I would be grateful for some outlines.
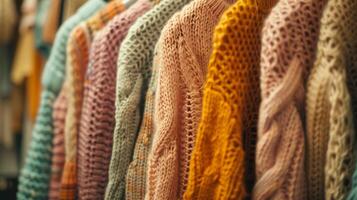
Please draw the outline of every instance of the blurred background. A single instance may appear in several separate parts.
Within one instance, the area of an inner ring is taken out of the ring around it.
[[[86,0],[0,0],[0,200],[16,199],[17,181],[31,138],[31,134],[35,118],[39,103],[41,87],[41,75],[44,64],[50,52],[56,32],[61,23],[75,12]]]

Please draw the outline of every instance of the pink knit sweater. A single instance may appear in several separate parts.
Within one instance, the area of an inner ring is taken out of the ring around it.
[[[150,0],[139,0],[127,10],[115,17],[96,37],[92,45],[90,58],[91,62],[87,72],[84,94],[82,116],[80,125],[78,149],[79,148],[78,156],[79,186],[79,196],[83,199],[90,197],[96,199],[103,199],[108,179],[108,171],[112,150],[112,141],[115,122],[115,94],[117,63],[118,52],[122,41],[126,35],[130,27],[138,17],[145,13],[151,6]]]
[[[214,28],[223,12],[235,0],[195,0],[189,4],[180,12],[173,16],[163,30],[160,40],[162,45],[158,53],[162,53],[159,57],[158,63],[159,67],[158,87],[155,101],[154,122],[155,132],[154,130],[152,149],[149,155],[147,190],[146,199],[181,199],[185,191],[188,180],[189,167],[189,163],[195,140],[195,136],[201,114],[203,85],[205,80],[209,59],[212,48],[212,39]]]
[[[253,199],[258,200],[273,199],[296,200],[301,200],[306,199],[306,185],[304,169],[304,138],[303,119],[302,112],[304,108],[305,94],[305,84],[309,70],[312,66],[314,60],[319,30],[319,23],[325,0],[280,0],[267,19],[264,26],[262,36],[261,69],[261,83],[262,101],[259,116],[259,124],[256,163],[257,182],[253,192]]]

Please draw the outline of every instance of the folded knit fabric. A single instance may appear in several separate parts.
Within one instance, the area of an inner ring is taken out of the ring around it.
[[[61,179],[64,165],[65,161],[65,156],[64,137],[65,119],[67,108],[67,101],[66,96],[62,94],[63,89],[59,95],[59,96],[54,103],[53,108],[53,141],[52,154],[51,175],[49,193],[49,199],[54,200],[60,199],[60,191]]]
[[[357,46],[353,45],[353,40],[357,40],[357,30],[349,28],[357,24],[357,14],[353,11],[357,9],[357,1],[351,2],[340,0],[330,0],[327,4],[322,16],[320,33],[317,52],[317,58],[310,75],[308,83],[307,94],[307,166],[308,188],[309,199],[319,200],[330,199],[346,199],[347,195],[351,188],[351,182],[354,164],[353,146],[354,136],[351,102],[346,79],[346,69],[354,62],[353,58],[357,56]],[[353,64],[357,66],[357,62]]]
[[[56,36],[53,48],[48,61],[45,66],[42,78],[42,87],[41,102],[33,132],[30,146],[25,163],[20,176],[17,197],[19,199],[47,199],[48,197],[49,182],[51,169],[51,156],[53,133],[52,114],[53,108],[53,104],[59,92],[63,82],[65,70],[66,56],[66,44],[71,30],[78,24],[89,17],[105,4],[102,0],[91,0],[86,4],[80,8],[76,15],[73,16],[62,25]]]
[[[319,23],[325,0],[305,0],[301,1],[281,0],[277,4],[272,10],[264,25],[262,38],[261,69],[261,79],[262,101],[259,115],[257,151],[256,154],[256,168],[257,182],[254,188],[253,195],[253,199],[257,200],[270,199],[302,200],[306,198],[306,184],[304,168],[304,153],[305,149],[304,133],[302,117],[305,99],[305,83],[310,68],[312,67],[315,56],[319,30]]]
[[[69,87],[65,87],[62,89],[69,89],[62,94],[67,95],[68,103],[67,108],[65,128],[65,143],[66,159],[61,184],[61,197],[65,199],[75,199],[77,195],[77,141],[83,96],[83,91],[84,77],[89,60],[89,52],[93,38],[100,29],[106,25],[106,23],[116,15],[125,9],[124,5],[121,0],[117,0],[109,3],[91,18],[77,26],[72,32],[68,41],[67,49],[66,78],[64,85]],[[81,199],[86,197],[80,196]]]
[[[127,10],[114,18],[96,37],[93,42],[90,55],[91,64],[87,71],[87,75],[85,79],[85,85],[83,101],[83,110],[80,125],[78,147],[78,165],[79,197],[82,199],[103,199],[108,179],[108,172],[112,149],[112,141],[115,124],[115,90],[118,52],[121,43],[128,31],[130,27],[138,17],[142,15],[151,8],[151,4],[149,0],[139,0]]]
[[[263,1],[253,0],[239,0],[225,12],[215,29],[213,45],[213,52],[210,58],[203,99],[202,115],[199,125],[195,146],[190,164],[189,181],[185,195],[185,199],[244,199],[246,187],[250,193],[254,183],[255,144],[257,132],[258,115],[260,99],[259,75],[260,67],[259,63],[261,30],[265,18],[276,1],[268,0]]]
[[[182,199],[184,193],[187,185],[189,172],[189,163],[195,140],[196,132],[201,114],[203,86],[205,80],[209,58],[211,54],[212,46],[212,40],[214,28],[225,9],[235,2],[234,0],[197,0],[192,2],[171,18],[165,27],[160,38],[162,46],[159,64],[158,89],[155,101],[154,120],[154,126],[156,130],[154,131],[152,148],[149,154],[147,190],[146,199]]]
[[[105,198],[108,199],[121,199],[125,198],[125,178],[128,167],[132,159],[134,147],[140,122],[141,115],[145,98],[144,94],[146,93],[147,87],[151,74],[152,63],[154,47],[160,35],[161,30],[167,21],[174,13],[182,8],[190,0],[162,0],[160,3],[136,21],[129,31],[121,46],[118,59],[117,66],[119,66],[117,74],[116,96],[115,105],[116,109],[115,114],[115,126],[113,138],[113,146],[109,172],[109,178]]]

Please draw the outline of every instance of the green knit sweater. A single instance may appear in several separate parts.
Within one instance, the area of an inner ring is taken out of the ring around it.
[[[52,116],[53,104],[62,86],[65,74],[66,52],[66,44],[71,30],[82,21],[88,18],[105,5],[104,0],[90,0],[79,9],[77,13],[63,24],[56,35],[53,47],[49,58],[45,66],[42,78],[42,84],[43,90],[41,96],[41,102],[33,132],[32,139],[25,163],[25,165],[21,172],[17,196],[17,199],[47,199],[51,166],[51,155],[53,131],[52,120]]]
[[[129,165],[132,159],[135,144],[140,123],[142,116],[145,99],[145,94],[148,87],[148,83],[151,75],[153,55],[154,48],[162,29],[171,16],[191,0],[162,0],[161,2],[139,19],[130,29],[127,36],[121,45],[118,62],[116,97],[115,128],[113,138],[113,145],[112,154],[109,171],[109,181],[106,190],[105,199],[125,199],[125,179]]]

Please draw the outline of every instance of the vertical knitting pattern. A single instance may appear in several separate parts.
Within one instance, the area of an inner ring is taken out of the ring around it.
[[[208,63],[212,48],[212,40],[214,28],[224,10],[234,3],[234,1],[219,0],[197,1],[193,1],[172,17],[165,27],[160,38],[162,46],[160,51],[159,69],[157,94],[155,98],[154,123],[155,131],[153,137],[153,141],[152,148],[149,154],[147,192],[146,199],[182,199],[184,193],[187,185],[189,172],[189,163],[195,140],[196,132],[201,114],[202,90],[206,75]]]
[[[215,29],[213,44],[213,50],[208,67],[208,72],[204,89],[202,112],[190,166],[189,180],[184,199],[244,199],[246,187],[250,192],[254,182],[254,162],[255,143],[257,132],[258,115],[260,99],[259,78],[260,64],[259,66],[261,29],[265,18],[276,1],[239,0],[224,13]]]
[[[151,8],[151,3],[147,0],[139,0],[127,10],[117,16],[98,34],[93,42],[91,50],[91,63],[86,77],[85,84],[83,104],[83,109],[80,127],[78,147],[79,195],[80,199],[103,199],[108,179],[108,172],[112,149],[112,141],[115,124],[115,89],[118,51],[121,43],[131,26],[137,18]]]
[[[152,138],[154,130],[153,118],[154,112],[154,101],[156,93],[159,61],[160,60],[159,55],[163,54],[158,52],[161,48],[160,40],[159,39],[155,47],[151,77],[145,99],[145,107],[142,121],[136,142],[133,155],[133,159],[128,168],[126,178],[126,186],[125,191],[126,199],[145,199],[146,187],[147,169],[148,163],[148,157],[152,142]]]
[[[61,196],[65,199],[75,199],[77,195],[77,141],[83,96],[83,90],[84,74],[85,74],[89,59],[89,50],[95,34],[111,19],[117,14],[124,10],[124,6],[120,0],[116,0],[109,3],[91,18],[77,26],[72,32],[68,42],[67,51],[68,62],[67,63],[67,75],[65,83],[69,85],[68,90],[68,105],[66,117],[65,138],[66,161],[62,179],[61,192]]]
[[[322,12],[325,0],[306,0],[302,1],[282,0],[278,2],[265,22],[262,34],[261,71],[261,84],[262,102],[260,106],[258,129],[258,137],[256,157],[256,168],[257,182],[253,191],[253,200],[274,199],[299,200],[306,198],[306,184],[304,168],[304,153],[305,145],[302,117],[305,99],[305,83],[309,70],[312,66],[315,55],[316,44],[318,39],[320,17]]]
[[[51,157],[53,134],[52,114],[53,110],[53,104],[59,92],[62,85],[65,71],[66,55],[65,49],[69,35],[72,29],[83,20],[88,18],[105,4],[102,0],[91,0],[80,8],[76,14],[65,22],[58,31],[50,56],[45,66],[42,78],[42,90],[40,107],[37,116],[32,135],[31,142],[24,166],[20,175],[17,196],[18,200],[27,199],[48,199],[48,193],[51,169]]]
[[[60,199],[60,191],[61,179],[65,161],[64,133],[65,122],[65,118],[67,109],[67,100],[65,95],[63,95],[62,90],[54,103],[53,110],[53,131],[54,135],[53,138],[52,157],[51,176],[49,194],[49,199],[56,200]]]
[[[354,135],[351,102],[346,79],[346,72],[347,66],[352,60],[353,56],[357,55],[357,46],[353,47],[349,45],[357,34],[357,30],[353,36],[353,32],[349,27],[353,26],[354,22],[357,26],[357,15],[352,11],[357,9],[357,1],[353,3],[339,0],[332,0],[327,3],[322,16],[320,33],[317,52],[317,57],[308,81],[307,100],[307,138],[308,140],[307,165],[308,189],[309,199],[323,200],[326,199],[346,199],[347,195],[351,188],[352,176],[354,164],[353,149]]]
[[[128,34],[122,43],[119,54],[117,65],[119,67],[117,72],[115,109],[115,126],[113,138],[113,147],[109,170],[109,178],[106,190],[105,199],[123,199],[125,196],[125,179],[128,167],[132,159],[134,147],[140,122],[141,114],[143,111],[143,104],[145,100],[144,95],[146,92],[151,73],[153,54],[156,42],[160,36],[160,32],[167,21],[174,13],[182,8],[190,0],[162,0],[160,3],[137,20],[129,30]]]

